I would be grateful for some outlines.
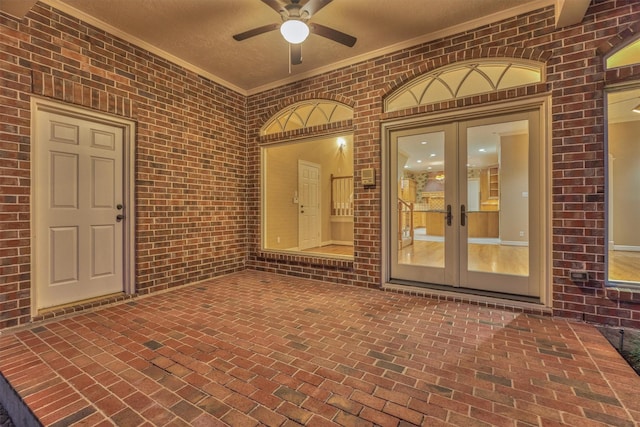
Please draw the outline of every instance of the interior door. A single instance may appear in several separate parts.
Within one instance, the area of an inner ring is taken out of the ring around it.
[[[441,125],[416,127],[392,132],[390,143],[391,175],[391,236],[391,279],[460,288],[535,297],[540,296],[539,253],[540,220],[536,210],[540,200],[539,112],[531,111],[472,120],[456,121]],[[408,180],[414,181],[415,193],[407,195],[402,184]]]
[[[300,160],[298,167],[299,219],[299,249],[302,250],[320,246],[320,165],[305,161]]]
[[[38,111],[34,163],[37,170],[35,177],[35,261],[37,282],[36,287],[38,308],[50,307],[123,291],[123,211],[123,128],[47,111]]]

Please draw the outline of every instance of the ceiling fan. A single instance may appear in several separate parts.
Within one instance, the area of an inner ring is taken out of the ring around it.
[[[301,44],[310,33],[318,35],[352,48],[356,42],[356,38],[340,31],[315,23],[308,23],[309,19],[333,0],[327,0],[260,0],[281,15],[283,24],[269,24],[240,33],[233,36],[235,40],[240,41],[268,32],[280,29],[283,36],[290,44],[290,50],[291,64],[296,65],[302,63]]]

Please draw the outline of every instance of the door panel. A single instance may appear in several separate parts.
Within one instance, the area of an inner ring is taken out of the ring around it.
[[[459,122],[459,134],[460,200],[464,201],[459,208],[465,211],[466,224],[460,226],[460,287],[527,296],[540,296],[538,258],[534,256],[540,234],[539,222],[534,209],[539,203],[538,168],[529,165],[537,165],[539,141],[537,112],[527,112],[463,122]],[[469,210],[470,202],[476,195],[468,195],[469,181],[478,177],[481,181],[478,210]],[[484,220],[487,228],[482,228]]]
[[[320,246],[320,208],[319,204],[320,200],[320,165],[304,161],[299,161],[298,171],[299,203],[299,249],[303,250],[314,247]]]
[[[394,181],[391,185],[391,197],[394,207],[391,220],[394,227],[391,252],[392,256],[391,271],[392,277],[400,277],[407,280],[440,284],[446,284],[456,280],[457,274],[456,266],[457,261],[452,252],[455,248],[448,243],[456,238],[458,230],[446,224],[453,219],[446,207],[453,205],[452,199],[455,195],[455,180],[449,181],[445,178],[449,172],[449,159],[456,158],[456,127],[450,124],[442,126],[435,126],[398,132],[392,140],[391,161],[394,166]],[[417,181],[411,171],[417,171],[427,179]],[[413,180],[415,184],[411,186],[411,193],[404,188],[407,180]]]
[[[123,291],[123,260],[124,247],[123,222],[116,219],[123,206],[123,128],[47,111],[39,111],[36,123],[37,140],[34,150],[37,172],[35,176],[35,252],[37,304],[40,309]]]
[[[392,209],[391,274],[392,279],[527,296],[540,296],[539,259],[533,255],[539,253],[540,220],[535,209],[539,204],[539,112],[532,111],[391,132],[390,150],[392,185],[391,197]],[[411,180],[416,183],[416,192],[403,201],[402,181]]]

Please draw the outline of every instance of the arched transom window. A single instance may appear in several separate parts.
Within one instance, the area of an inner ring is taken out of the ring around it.
[[[338,102],[326,100],[320,100],[314,99],[297,103],[287,107],[275,114],[261,129],[261,135],[267,135],[308,128],[351,119],[353,118],[353,108]]]
[[[640,56],[640,38],[616,51],[606,59],[606,68],[608,69],[621,67],[631,65],[637,64],[639,60]]]
[[[416,78],[401,87],[388,97],[385,102],[385,112],[396,111],[421,105],[434,103],[533,84],[543,81],[543,64],[534,61],[518,60],[509,58],[501,59],[485,59],[469,62],[464,62],[444,67]]]

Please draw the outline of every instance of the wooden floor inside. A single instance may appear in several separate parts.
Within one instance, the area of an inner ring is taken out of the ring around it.
[[[529,250],[526,246],[511,246],[495,244],[483,244],[473,243],[469,245],[468,258],[468,267],[470,271],[476,271],[526,276],[529,270],[528,265]],[[445,268],[444,251],[445,243],[441,241],[424,241],[416,240],[410,245],[400,250],[398,256],[398,262],[402,264],[419,265],[429,267]]]
[[[609,252],[609,281],[632,282],[640,282],[640,252],[624,251],[614,250]]]

